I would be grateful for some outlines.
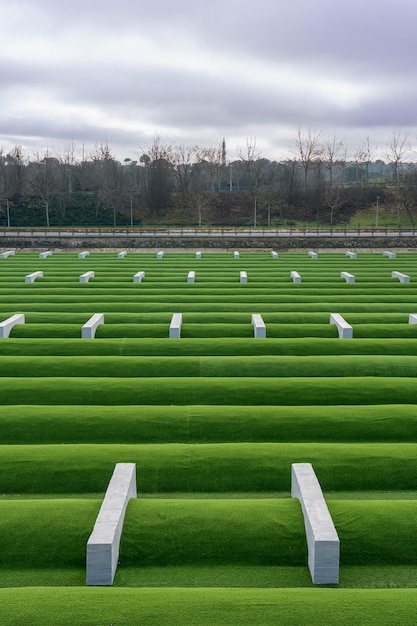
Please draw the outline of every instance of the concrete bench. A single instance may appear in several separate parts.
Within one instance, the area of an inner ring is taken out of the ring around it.
[[[239,259],[240,257],[240,255],[238,251],[234,251],[233,256],[235,259]]]
[[[316,259],[318,258],[318,254],[312,251],[309,251],[308,254],[312,259]]]
[[[294,283],[298,283],[302,282],[300,274],[296,271],[291,271],[290,273],[290,277],[291,277]]]
[[[80,274],[79,281],[81,283],[85,283],[89,282],[90,278],[92,278],[94,277],[94,273],[93,271],[89,271],[85,273],[81,275]]]
[[[391,259],[396,259],[396,253],[395,253],[388,251],[383,251],[382,255]]]
[[[90,253],[89,251],[83,251],[78,254],[78,258],[83,258],[87,257]]]
[[[196,259],[201,259],[202,255],[201,251],[197,251],[195,254]]]
[[[340,273],[340,277],[346,279],[344,280],[348,283],[355,283],[355,276],[347,272],[344,272],[344,271]]]
[[[47,251],[40,253],[39,256],[40,259],[44,259],[50,256],[52,256],[52,251]]]
[[[118,253],[117,258],[122,258],[126,257],[127,253],[126,251],[121,251],[123,252]]]
[[[272,251],[271,254],[272,258],[276,259],[276,257],[277,259],[279,255],[278,254],[276,251]]]
[[[410,281],[410,276],[397,271],[393,271],[391,275],[392,278],[397,278],[400,282],[405,283],[411,282]]]
[[[294,463],[291,469],[291,497],[299,499],[303,513],[308,551],[308,565],[313,583],[318,584],[337,584],[339,579],[340,541],[322,492],[321,488],[314,471],[310,463]]]
[[[245,271],[241,271],[240,274],[240,283],[247,283],[248,278],[247,276],[247,272]]]
[[[181,334],[182,318],[182,314],[180,313],[175,313],[172,317],[169,330],[169,338],[180,338]]]
[[[0,253],[0,258],[8,258],[10,256],[15,255],[15,251],[11,250]]]
[[[90,339],[95,338],[95,335],[98,325],[104,324],[104,314],[97,313],[92,316],[82,327],[81,332],[81,338],[86,339]]]
[[[347,256],[352,259],[356,259],[357,258],[357,254],[353,252],[349,251],[347,251],[346,253],[346,257]]]
[[[15,324],[25,324],[25,318],[24,314],[16,314],[6,319],[0,323],[0,338],[9,338],[10,333]]]
[[[337,327],[339,335],[339,338],[344,339],[353,337],[353,330],[352,326],[348,324],[342,316],[339,314],[330,313],[330,324],[335,324]]]
[[[251,322],[254,327],[254,337],[257,338],[266,338],[266,327],[262,317],[260,314],[252,314],[251,321]]]
[[[190,271],[187,276],[187,283],[194,283],[195,279],[195,271]]]
[[[164,257],[164,251],[159,251],[156,256],[156,258],[161,259]]]
[[[140,283],[145,276],[145,271],[138,271],[133,277],[133,282],[138,283]]]
[[[137,498],[136,477],[136,463],[117,463],[115,468],[91,534],[87,542],[86,571],[86,585],[112,585],[117,567],[119,555],[120,543],[125,515],[128,503],[131,498]]]
[[[27,283],[31,283],[35,282],[36,278],[41,277],[43,277],[43,272],[41,271],[38,271],[34,272],[25,276],[25,282]]]
[[[409,324],[417,324],[417,314],[410,314],[409,317]]]

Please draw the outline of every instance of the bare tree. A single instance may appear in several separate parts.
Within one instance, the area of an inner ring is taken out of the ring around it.
[[[48,148],[42,152],[37,151],[34,155],[34,160],[29,163],[29,170],[31,173],[31,189],[35,197],[35,201],[40,202],[44,209],[45,213],[46,228],[50,226],[50,211],[52,199],[57,195],[59,176],[59,161]]]
[[[331,136],[327,134],[323,136],[322,149],[324,162],[329,174],[329,183],[331,188],[333,185],[333,175],[335,166],[339,164],[345,164],[346,160],[346,148],[343,140],[338,139],[335,133]]]
[[[296,140],[295,139],[296,150],[295,154],[297,159],[301,164],[304,174],[304,186],[308,185],[309,174],[313,165],[315,166],[323,160],[323,152],[321,143],[322,135],[321,131],[309,129],[304,133],[299,126],[297,133]]]
[[[246,184],[252,197],[254,214],[253,223],[255,228],[257,225],[257,204],[259,192],[259,188],[262,171],[265,166],[265,159],[262,158],[262,153],[257,147],[256,138],[248,138],[246,142],[246,150],[238,149],[238,154],[245,176]]]
[[[361,182],[361,178],[360,171],[363,166],[365,168],[366,178],[366,183],[369,184],[369,168],[372,161],[375,148],[371,145],[369,136],[367,136],[365,141],[357,147],[355,151],[353,156],[355,165],[356,177],[356,182]]]
[[[173,159],[173,150],[172,145],[168,143],[164,143],[159,135],[155,135],[151,144],[143,153],[140,157],[140,161],[146,169],[145,174],[145,178],[146,184],[145,191],[149,206],[153,214],[160,213],[169,203],[169,199],[170,193],[173,187],[174,180],[172,163]]]
[[[113,225],[116,226],[117,218],[117,213],[120,208],[122,185],[122,178],[121,165],[115,158],[112,153],[106,139],[100,143],[96,144],[92,159],[94,166],[96,191],[97,195],[96,214],[96,219],[98,216],[98,212],[100,205],[112,211],[113,219]]]
[[[407,154],[411,149],[407,132],[402,135],[401,131],[393,131],[391,141],[387,144],[384,156],[392,166],[393,170],[393,178],[395,185],[398,185],[402,164]]]

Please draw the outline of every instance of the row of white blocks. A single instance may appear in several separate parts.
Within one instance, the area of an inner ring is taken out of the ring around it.
[[[303,513],[308,551],[308,565],[313,583],[318,584],[337,584],[339,580],[340,541],[322,492],[321,488],[314,471],[310,463],[298,463],[292,464],[291,481],[291,497],[299,499]]]
[[[95,338],[95,334],[98,326],[104,323],[104,314],[96,313],[82,326],[81,333],[81,337],[90,339]],[[339,338],[345,339],[353,337],[353,329],[340,314],[334,313],[330,313],[330,324],[336,325],[339,333]],[[15,324],[25,324],[25,318],[24,314],[15,314],[0,323],[0,338],[9,338],[10,333]],[[261,314],[252,314],[251,322],[254,327],[254,338],[266,338],[266,327]],[[181,334],[182,318],[182,313],[175,313],[172,317],[169,329],[169,338],[180,338]],[[409,314],[409,324],[417,324],[417,314]]]
[[[119,555],[120,543],[125,515],[128,503],[131,498],[137,498],[136,477],[136,465],[132,463],[118,463],[115,468],[91,534],[87,543],[86,568],[86,585],[112,585],[117,567]]]

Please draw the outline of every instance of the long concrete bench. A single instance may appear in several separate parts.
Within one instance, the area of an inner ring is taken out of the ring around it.
[[[271,254],[272,258],[276,259],[276,257],[277,259],[279,255],[278,254],[276,251],[272,251]]]
[[[91,534],[87,542],[86,571],[86,585],[112,585],[117,567],[119,555],[120,543],[125,515],[128,503],[131,498],[137,498],[136,477],[136,463],[117,463],[115,468]]]
[[[92,316],[82,327],[81,332],[81,338],[86,339],[95,338],[95,335],[98,325],[104,324],[104,314],[97,313]]]
[[[43,272],[41,271],[38,271],[34,272],[25,276],[25,282],[27,283],[31,283],[35,282],[36,278],[41,277],[43,277]]]
[[[233,255],[235,259],[241,258],[240,257],[240,253],[238,251],[234,251]]]
[[[78,254],[78,258],[83,258],[87,257],[90,253],[89,251],[83,251]]]
[[[187,276],[187,283],[194,283],[195,279],[195,271],[190,271]]]
[[[409,317],[409,324],[417,324],[417,314],[410,314]]]
[[[296,271],[292,271],[290,272],[290,276],[295,284],[296,283],[302,282],[300,274]]]
[[[318,584],[337,584],[339,579],[340,541],[321,489],[311,463],[294,463],[291,469],[291,497],[299,499],[303,513],[308,551],[308,565],[313,583]]]
[[[13,327],[17,324],[25,324],[25,314],[16,314],[1,322],[0,323],[0,338],[9,338],[10,333]]]
[[[308,254],[312,259],[316,259],[318,258],[318,254],[312,251],[309,251]]]
[[[196,251],[195,255],[196,259],[201,259],[202,255],[201,251]]]
[[[52,251],[46,251],[39,254],[39,258],[44,259],[50,256],[52,256]]]
[[[126,251],[121,251],[123,252],[119,252],[117,256],[117,258],[122,258],[126,257],[127,253]]]
[[[240,271],[240,283],[247,283],[248,280],[247,273],[246,271]]]
[[[15,251],[14,250],[11,250],[0,253],[0,258],[8,258],[10,256],[15,255]]]
[[[340,277],[346,279],[344,280],[348,283],[355,283],[355,276],[347,272],[344,271],[340,273]]]
[[[397,254],[389,251],[383,251],[382,255],[391,259],[395,259]]]
[[[352,259],[356,259],[357,258],[357,254],[351,251],[347,251],[346,253],[346,257],[347,256]]]
[[[164,251],[159,251],[156,256],[156,258],[161,259],[164,257]]]
[[[80,274],[79,281],[81,283],[85,283],[89,282],[90,278],[92,278],[94,277],[94,273],[93,271],[89,271],[85,273],[81,275]]]
[[[405,283],[406,283],[410,282],[410,276],[397,271],[393,271],[391,274],[392,279],[393,278],[397,278],[400,282]]]
[[[257,338],[266,338],[266,327],[262,317],[260,314],[253,314],[252,313],[251,322],[254,328],[254,337]]]
[[[145,276],[145,271],[140,271],[133,275],[133,282],[138,283],[140,283]]]
[[[181,334],[182,318],[182,314],[180,313],[175,313],[172,317],[169,330],[169,338],[180,338]]]
[[[340,314],[330,313],[330,324],[335,324],[338,330],[339,338],[343,339],[352,338],[353,336],[353,329]]]

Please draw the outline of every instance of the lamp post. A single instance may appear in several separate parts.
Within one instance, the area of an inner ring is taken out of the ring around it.
[[[379,216],[379,204],[380,196],[377,196],[376,199],[376,228],[378,228]]]

